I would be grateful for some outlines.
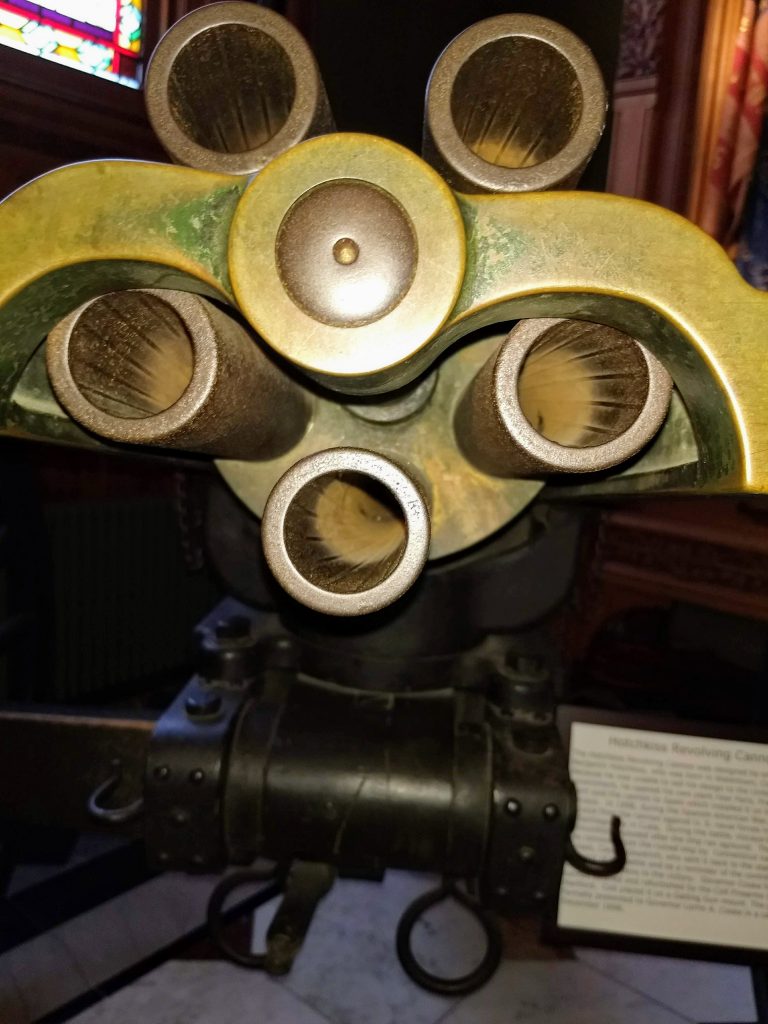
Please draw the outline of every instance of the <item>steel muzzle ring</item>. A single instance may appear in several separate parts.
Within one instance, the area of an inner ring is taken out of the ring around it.
[[[601,72],[589,48],[568,29],[545,18],[524,14],[508,14],[486,19],[465,30],[446,47],[435,65],[428,85],[425,114],[424,154],[453,187],[465,192],[515,193],[573,187],[593,153],[604,129],[607,99]]]
[[[267,561],[278,582],[294,598],[315,611],[342,616],[367,614],[382,609],[402,596],[418,578],[426,562],[430,541],[430,526],[428,508],[418,486],[401,468],[382,456],[362,449],[340,448],[320,452],[299,461],[276,484],[268,500],[262,523],[262,540]]]
[[[173,26],[158,44],[149,63],[145,88],[146,108],[152,127],[168,153],[176,162],[204,170],[230,174],[255,173],[276,156],[311,135],[333,130],[333,122],[325,91],[312,50],[290,22],[267,7],[238,0],[229,0],[196,9]]]

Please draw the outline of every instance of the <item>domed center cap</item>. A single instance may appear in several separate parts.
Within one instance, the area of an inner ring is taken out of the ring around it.
[[[301,196],[284,216],[277,235],[276,260],[281,280],[292,300],[308,315],[325,324],[342,327],[360,326],[378,320],[399,304],[412,284],[417,265],[417,245],[415,232],[408,215],[398,201],[384,189],[363,181],[344,179],[321,184]]]

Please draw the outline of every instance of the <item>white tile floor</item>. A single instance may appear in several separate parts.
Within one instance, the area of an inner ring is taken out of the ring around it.
[[[203,920],[212,879],[167,874],[134,889],[0,956],[0,1024],[29,1024],[116,974],[192,929]]]
[[[748,971],[740,968],[580,949],[571,960],[506,960],[486,988],[462,1000],[449,1000],[421,991],[406,978],[395,959],[394,936],[396,922],[408,901],[431,884],[421,876],[391,871],[384,885],[340,881],[320,906],[306,944],[288,977],[276,980],[217,961],[171,962],[75,1017],[75,1024],[239,1024],[252,1020],[272,1024],[495,1024],[664,1024],[755,1020]],[[157,946],[198,918],[211,881],[168,876],[152,883],[143,896],[136,890],[0,958],[0,1024],[29,1024],[88,984],[96,984],[124,966],[137,947]],[[446,972],[467,968],[478,938],[460,909],[446,903],[413,937],[428,965]],[[267,907],[256,922],[257,943],[270,914]]]

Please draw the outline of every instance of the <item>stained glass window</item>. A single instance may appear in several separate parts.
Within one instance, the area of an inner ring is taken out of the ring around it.
[[[142,17],[143,0],[50,0],[44,5],[24,0],[0,0],[0,43],[135,88],[139,87],[141,79]]]

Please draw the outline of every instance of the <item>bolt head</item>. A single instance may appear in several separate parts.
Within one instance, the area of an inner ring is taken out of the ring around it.
[[[521,811],[521,805],[519,801],[513,798],[511,798],[506,801],[505,810],[507,814],[514,817],[519,815]]]
[[[236,615],[228,618],[217,623],[214,630],[217,640],[225,640],[241,639],[249,635],[251,627],[251,623],[248,617],[241,615]]]
[[[550,803],[545,805],[542,812],[544,818],[549,821],[553,821],[559,818],[560,812],[559,808],[556,804]]]
[[[185,709],[188,716],[194,719],[204,719],[211,718],[217,715],[221,709],[222,703],[222,699],[218,694],[212,693],[200,693],[188,696],[185,701]]]

